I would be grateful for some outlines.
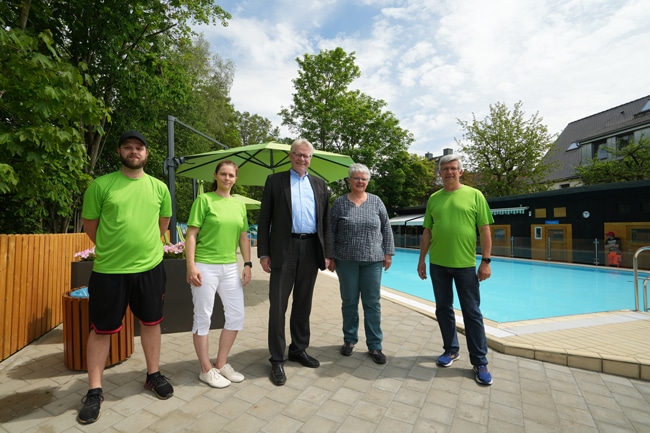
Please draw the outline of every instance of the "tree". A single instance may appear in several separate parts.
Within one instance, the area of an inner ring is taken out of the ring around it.
[[[382,100],[377,100],[357,90],[348,90],[352,82],[362,74],[354,62],[355,58],[354,52],[348,55],[341,47],[333,50],[323,50],[317,55],[306,54],[301,58],[296,59],[300,67],[297,78],[293,80],[295,91],[293,95],[293,102],[290,107],[281,109],[279,113],[285,125],[298,135],[308,138],[317,149],[350,155],[352,159],[368,166],[376,182],[376,186],[388,187],[388,183],[380,181],[382,177],[394,175],[381,170],[392,160],[405,161],[403,154],[414,140],[412,134],[400,127],[399,122],[391,112],[385,111],[386,103]],[[411,205],[409,196],[396,194],[393,205],[399,207]],[[333,187],[336,193],[342,193],[345,189],[341,183]]]
[[[514,107],[514,111],[510,111],[505,104],[498,102],[494,105],[490,105],[490,114],[483,120],[477,120],[474,114],[471,123],[457,119],[458,123],[464,132],[462,140],[455,139],[461,152],[467,155],[467,168],[476,172],[477,187],[487,195],[493,197],[513,195],[548,190],[548,184],[542,181],[553,166],[543,160],[544,155],[553,147],[556,137],[548,133],[548,128],[542,124],[542,119],[536,112],[529,120],[524,119],[524,113],[521,109],[522,105],[520,100]]]
[[[159,95],[166,100],[175,99],[180,104],[191,99],[182,77],[174,74],[178,69],[171,58],[176,48],[187,46],[193,33],[190,27],[191,23],[220,23],[225,26],[231,15],[209,0],[180,0],[172,2],[164,0],[142,0],[135,2],[124,2],[120,0],[69,0],[65,2],[46,0],[32,5],[27,28],[37,33],[43,29],[52,29],[55,46],[72,65],[88,64],[88,75],[94,79],[87,87],[93,95],[99,99],[116,114],[123,115],[134,124],[146,123],[150,125],[162,121],[154,95]],[[90,158],[89,172],[93,172],[101,149],[108,137],[90,128],[83,133],[87,151]],[[108,130],[108,119],[104,118],[99,125]],[[96,25],[99,18],[101,25]]]
[[[3,162],[0,166],[0,225],[5,233],[44,232],[67,232],[81,193],[92,179],[84,171],[87,160],[82,134],[87,129],[102,134],[100,119],[109,117],[101,101],[96,99],[87,89],[89,78],[85,73],[85,64],[81,63],[78,68],[64,61],[54,46],[51,32],[45,31],[34,37],[19,29],[7,29],[0,20],[0,152],[3,156]]]
[[[618,148],[605,147],[605,151],[613,158],[605,160],[594,158],[591,164],[576,166],[576,171],[585,185],[605,183],[623,182],[650,179],[650,138],[645,137],[641,137],[638,141],[629,143],[625,146]]]
[[[254,114],[252,115],[248,112],[237,112],[237,126],[241,140],[241,144],[245,146],[248,145],[280,140],[280,133],[279,128],[273,126],[271,121],[261,116]]]
[[[389,159],[382,159],[377,167],[378,175],[373,175],[366,191],[379,195],[386,206],[389,214],[394,214],[397,209],[427,204],[426,203],[431,194],[441,187],[435,185],[435,163],[420,156],[401,151]]]

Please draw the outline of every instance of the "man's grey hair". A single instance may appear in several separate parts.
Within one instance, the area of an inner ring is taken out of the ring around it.
[[[437,173],[440,174],[440,169],[443,164],[446,164],[454,161],[458,161],[458,167],[462,172],[463,168],[462,159],[461,160],[460,155],[455,154],[451,154],[449,155],[445,155],[440,158],[437,165],[436,170]]]
[[[297,138],[292,144],[290,150],[292,152],[294,152],[296,146],[301,146],[306,145],[309,147],[310,151],[310,155],[313,155],[314,151],[314,147],[313,146],[307,139],[303,138]]]
[[[353,173],[362,173],[366,175],[367,175],[369,181],[370,179],[370,172],[367,166],[363,164],[359,163],[354,163],[349,166],[348,175],[348,177],[351,178]]]

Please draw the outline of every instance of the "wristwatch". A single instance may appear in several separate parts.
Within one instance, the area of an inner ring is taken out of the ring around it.
[[[247,266],[252,268],[252,262],[244,262],[244,264],[242,265]]]
[[[489,264],[491,263],[491,258],[482,258],[481,261],[486,263]]]

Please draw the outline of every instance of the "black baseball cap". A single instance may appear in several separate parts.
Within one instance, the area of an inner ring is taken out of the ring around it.
[[[144,145],[148,147],[148,146],[147,142],[142,134],[134,130],[130,130],[125,132],[120,136],[120,137],[118,146],[122,146],[123,142],[130,138],[135,138],[141,141]]]

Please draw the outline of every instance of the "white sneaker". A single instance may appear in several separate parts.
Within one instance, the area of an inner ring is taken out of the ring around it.
[[[246,378],[240,373],[235,371],[229,364],[225,364],[222,368],[217,370],[221,375],[230,381],[236,383],[242,382]]]
[[[228,387],[232,382],[226,378],[222,376],[216,368],[212,368],[212,369],[205,373],[201,372],[199,375],[199,379],[212,387],[217,388],[223,388]]]

